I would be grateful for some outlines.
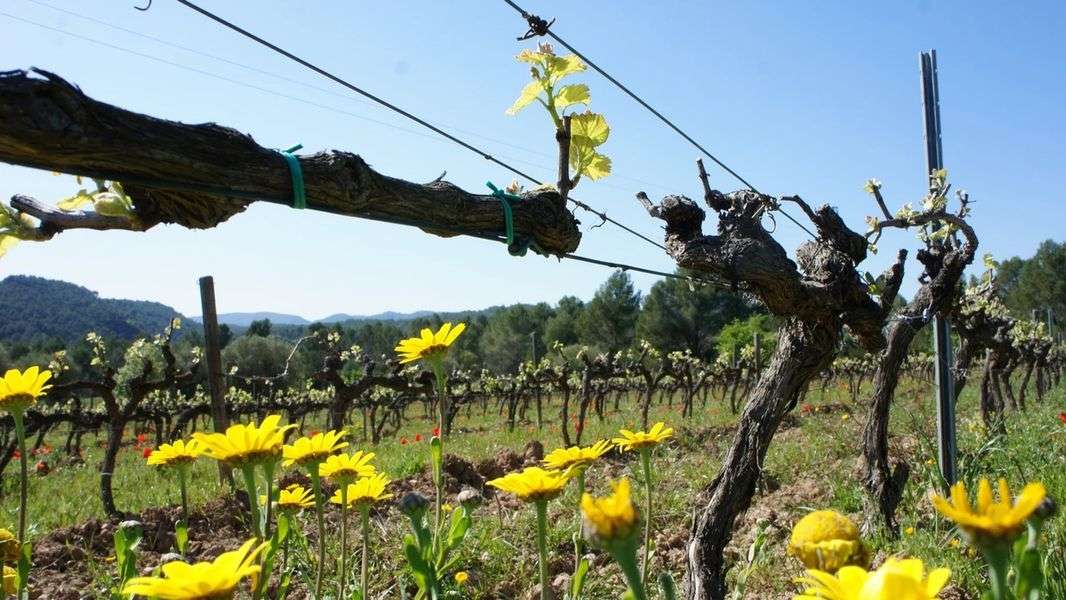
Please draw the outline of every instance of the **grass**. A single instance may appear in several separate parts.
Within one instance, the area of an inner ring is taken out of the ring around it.
[[[739,520],[730,554],[742,568],[733,569],[731,577],[743,576],[746,598],[789,598],[797,590],[791,581],[802,569],[783,552],[792,523],[811,508],[831,508],[858,517],[864,501],[857,480],[863,409],[849,404],[846,388],[833,390],[823,403],[812,393],[810,402],[818,411],[796,410],[793,426],[780,431],[766,459],[764,484],[747,515]],[[899,393],[892,417],[892,453],[907,458],[913,473],[898,514],[905,533],[898,541],[879,536],[866,540],[878,556],[903,554],[953,569],[952,582],[974,597],[984,584],[984,570],[949,523],[934,513],[926,495],[939,484],[935,461],[935,412],[928,383],[909,382]],[[726,407],[713,403],[683,423],[678,408],[654,406],[651,417],[677,427],[677,438],[657,454],[656,544],[655,569],[669,569],[680,584],[684,567],[683,548],[697,494],[713,479],[732,437],[728,426],[735,420]],[[1066,428],[1057,417],[1066,405],[1062,388],[1052,392],[1043,405],[1031,404],[1029,411],[1009,415],[1007,437],[989,440],[981,428],[971,387],[959,406],[960,475],[970,485],[980,476],[1007,478],[1014,487],[1035,479],[1044,482],[1053,498],[1066,498]],[[506,503],[502,512],[490,501],[476,512],[473,532],[463,548],[459,565],[472,575],[462,592],[469,598],[521,597],[537,581],[533,508]],[[103,516],[98,493],[101,448],[87,436],[85,463],[55,466],[49,475],[32,477],[30,488],[31,530],[35,536]],[[445,451],[476,463],[508,448],[520,453],[527,442],[539,438],[550,451],[561,439],[556,422],[546,422],[543,432],[524,422],[511,433],[492,409],[487,416],[477,408],[461,413]],[[147,507],[178,503],[177,484],[144,465],[141,451],[130,445],[120,453],[114,484],[116,502],[121,509],[138,513]],[[377,452],[377,466],[396,480],[420,474],[427,459],[431,422],[417,408],[398,434],[374,446],[355,441],[352,446]],[[377,594],[391,588],[400,569],[400,541],[406,526],[396,510],[375,521],[371,580]],[[576,495],[572,489],[548,506],[553,575],[570,571]],[[205,459],[194,464],[189,491],[191,504],[200,507],[220,494],[215,463]],[[600,559],[593,567],[586,590],[587,598],[618,598],[622,590],[617,568]],[[638,460],[597,464],[589,471],[588,486],[593,493],[606,494],[609,481],[625,474],[638,481]],[[1066,582],[1066,525],[1060,516],[1046,526],[1046,543],[1057,580]],[[609,414],[601,421],[591,414],[583,439],[586,443],[613,435],[619,427],[636,428],[636,411]],[[17,482],[13,463],[2,483],[1,518],[10,525],[17,519]],[[766,531],[767,543],[755,562],[748,566],[746,554],[757,526]],[[109,562],[99,560],[88,566],[103,590],[110,575]],[[294,555],[293,564],[306,574],[308,561]],[[54,446],[62,443],[61,431],[48,441]],[[306,519],[303,530],[313,532],[313,518]],[[192,531],[193,540],[209,534]],[[558,414],[555,406],[545,416]],[[55,453],[45,459],[55,464]]]

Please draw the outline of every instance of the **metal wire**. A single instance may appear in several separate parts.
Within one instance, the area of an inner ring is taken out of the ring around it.
[[[696,148],[704,155],[755,193],[762,195],[760,191],[744,178],[718,158],[668,118],[578,50],[552,31],[549,24],[544,25],[544,20],[527,12],[511,0],[503,0],[513,8],[525,19],[530,23],[530,32],[523,39],[537,35],[547,35],[574,54],[660,120]],[[790,215],[781,207],[775,208],[814,239],[818,237],[801,223]]]
[[[423,119],[378,96],[359,87],[286,50],[187,0],[176,0],[181,4],[303,66],[366,98],[375,102],[425,127],[449,140],[520,177],[536,185],[543,185],[543,182],[503,161],[496,158],[487,152],[451,134]],[[635,236],[663,250],[665,246],[596,210],[581,201],[568,197],[567,199],[580,208],[595,215],[605,222],[609,222]]]

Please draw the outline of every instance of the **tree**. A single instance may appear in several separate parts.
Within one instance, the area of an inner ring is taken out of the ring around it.
[[[772,337],[775,331],[773,320],[768,314],[754,314],[744,320],[736,319],[721,329],[716,340],[716,350],[719,355],[731,356],[735,348],[743,348],[754,344],[754,337],[757,332],[761,337],[760,350],[763,362],[771,354],[774,343]]]
[[[630,346],[634,339],[641,302],[641,294],[635,290],[629,273],[619,270],[610,275],[607,280],[598,290],[582,315],[579,323],[582,343],[598,347],[605,351],[614,352]]]
[[[233,336],[233,332],[227,324],[221,324],[219,328],[219,348],[224,349],[232,340]]]
[[[1016,257],[1003,261],[998,271],[997,281],[1008,306],[1016,317],[1029,318],[1034,310],[1038,312],[1037,319],[1044,320],[1048,308],[1061,318],[1066,318],[1066,280],[1061,276],[1066,270],[1066,243],[1060,243],[1047,239],[1038,248],[1034,255],[1027,260]]]
[[[246,335],[236,340],[229,345],[222,354],[224,369],[228,370],[233,367],[237,367],[239,375],[247,377],[272,377],[284,372],[286,360],[292,349],[290,344],[276,338],[254,335]]]
[[[664,352],[689,350],[693,355],[706,359],[710,359],[714,351],[716,334],[729,322],[745,318],[753,312],[753,308],[738,294],[717,286],[701,285],[693,288],[688,281],[668,277],[654,284],[645,300],[637,322],[637,337],[649,341],[653,347]],[[679,268],[677,274],[689,274]]]
[[[265,319],[252,321],[245,333],[246,336],[269,337],[271,332],[272,324],[269,318]]]
[[[502,373],[514,373],[521,362],[532,359],[531,345],[534,341],[531,334],[536,333],[537,356],[543,356],[545,352],[543,328],[545,323],[552,315],[552,309],[545,302],[530,306],[520,304],[498,310],[490,316],[480,339],[480,349],[484,366],[493,372]]]
[[[585,302],[574,296],[564,296],[559,300],[553,316],[544,325],[544,342],[547,347],[551,347],[556,341],[566,346],[572,345],[579,342],[579,331],[580,321],[585,308]]]

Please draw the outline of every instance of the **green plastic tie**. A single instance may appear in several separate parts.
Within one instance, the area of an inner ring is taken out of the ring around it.
[[[293,193],[293,209],[307,209],[306,194],[303,177],[302,169],[298,158],[292,153],[303,148],[302,144],[298,144],[288,149],[280,152],[287,162],[291,176]]]
[[[506,241],[509,253],[513,256],[525,256],[528,250],[532,249],[539,254],[545,254],[531,238],[527,239],[520,243],[516,242],[514,232],[513,212],[510,201],[520,201],[522,197],[507,192],[498,188],[491,182],[486,182],[487,187],[492,190],[492,195],[500,200],[504,214],[506,237]]]

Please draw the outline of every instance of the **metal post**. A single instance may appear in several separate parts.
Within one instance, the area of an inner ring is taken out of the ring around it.
[[[947,485],[952,485],[957,481],[956,462],[956,425],[955,418],[952,343],[949,321],[936,314],[933,320],[934,333],[933,337],[935,357],[935,376],[937,399],[937,420],[939,464],[942,476]],[[927,164],[925,175],[928,181],[932,172],[943,168],[943,161],[936,52],[932,50],[920,54],[920,64]]]
[[[228,427],[228,419],[226,414],[219,334],[213,279],[210,275],[199,279],[202,309],[202,320],[204,332],[208,385],[211,401],[214,431],[223,431]],[[220,482],[227,482],[232,484],[232,477],[230,471],[219,461],[219,474]]]

